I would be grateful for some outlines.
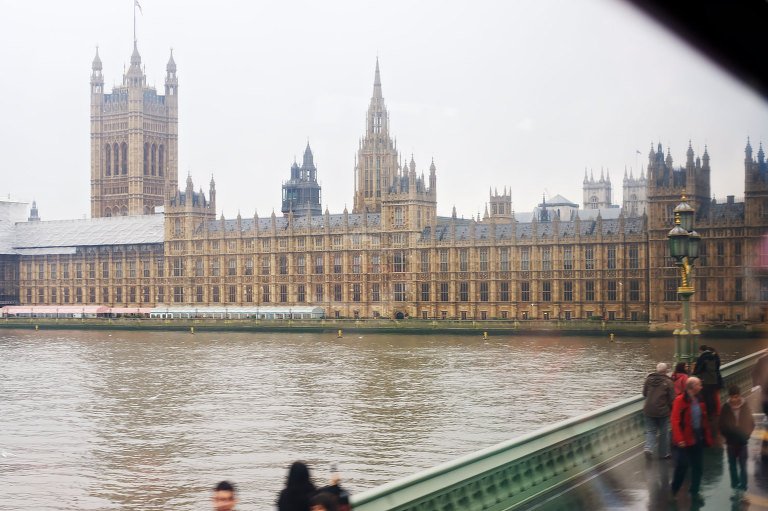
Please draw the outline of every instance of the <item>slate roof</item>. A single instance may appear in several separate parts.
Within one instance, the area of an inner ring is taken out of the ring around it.
[[[142,244],[164,243],[164,215],[153,215],[97,218],[92,219],[22,222],[14,224],[14,228],[6,232],[0,233],[0,247],[4,253],[44,254],[49,253],[71,253],[74,247],[87,246]]]

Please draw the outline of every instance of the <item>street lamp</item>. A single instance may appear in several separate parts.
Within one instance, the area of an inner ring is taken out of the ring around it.
[[[675,225],[667,234],[670,252],[681,272],[681,284],[677,289],[677,294],[683,305],[683,323],[682,328],[678,328],[672,333],[675,337],[675,357],[678,361],[687,362],[693,361],[700,331],[691,326],[690,299],[695,292],[691,275],[695,260],[699,257],[701,237],[693,228],[693,223],[695,211],[687,202],[685,194],[681,198],[682,202],[676,206],[673,212]]]

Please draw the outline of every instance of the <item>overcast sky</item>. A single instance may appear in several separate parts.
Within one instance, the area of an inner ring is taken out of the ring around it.
[[[169,48],[173,47],[179,75],[179,180],[191,172],[196,188],[216,177],[219,212],[228,216],[279,213],[282,182],[309,139],[322,186],[323,202],[333,213],[352,206],[354,160],[372,90],[375,60],[379,55],[384,96],[390,113],[391,130],[404,157],[413,153],[419,171],[426,171],[433,156],[437,168],[438,214],[449,215],[453,205],[467,218],[484,208],[490,186],[511,186],[514,210],[529,211],[546,195],[560,194],[581,205],[584,168],[611,171],[614,202],[619,203],[625,166],[637,175],[653,142],[669,146],[676,164],[683,164],[689,138],[697,155],[708,145],[712,168],[712,191],[718,199],[743,195],[743,151],[748,135],[755,146],[768,140],[768,106],[759,97],[627,5],[614,0],[418,1],[294,1],[276,2],[140,0],[144,13],[137,16],[138,45],[149,82],[162,91]],[[79,218],[89,214],[90,173],[89,88],[91,62],[98,44],[107,90],[120,82],[132,49],[132,0],[78,0],[72,1],[0,0],[0,51],[3,79],[0,83],[1,197],[37,202],[43,219]]]

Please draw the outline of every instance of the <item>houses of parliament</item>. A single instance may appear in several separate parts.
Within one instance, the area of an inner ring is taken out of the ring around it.
[[[747,141],[744,163],[744,199],[718,202],[711,198],[709,152],[697,156],[689,144],[683,165],[675,165],[669,149],[652,145],[644,174],[624,177],[622,206],[611,204],[611,177],[585,175],[583,208],[559,196],[544,201],[531,213],[514,213],[509,189],[491,190],[484,216],[470,219],[437,216],[437,165],[402,158],[393,140],[377,59],[364,130],[350,175],[354,182],[353,210],[331,213],[321,208],[321,190],[310,144],[282,186],[281,216],[217,218],[216,189],[213,178],[204,192],[189,178],[178,188],[178,115],[179,87],[173,55],[168,59],[163,94],[147,84],[136,43],[121,85],[105,92],[100,55],[93,59],[91,79],[91,219],[41,222],[36,205],[0,200],[0,303],[7,306],[46,307],[106,306],[119,308],[178,307],[318,307],[330,318],[414,318],[434,320],[573,320],[593,318],[656,323],[680,321],[681,307],[676,294],[680,276],[669,255],[667,234],[673,225],[673,210],[684,194],[696,211],[695,227],[704,241],[694,272],[693,318],[700,324],[766,323],[768,316],[768,167],[761,145],[755,154]]]

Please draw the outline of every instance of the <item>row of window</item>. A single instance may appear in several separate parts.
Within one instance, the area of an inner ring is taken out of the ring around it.
[[[716,277],[714,278],[701,278],[695,279],[694,287],[695,291],[695,296],[698,301],[705,301],[714,300],[720,302],[733,301],[740,302],[745,300],[744,291],[744,281],[742,277],[730,278]],[[664,280],[664,301],[674,301],[678,300],[677,289],[681,282],[675,278],[668,278]],[[768,279],[760,279],[759,298],[760,301],[768,301]],[[726,287],[726,281],[734,283],[732,287]]]
[[[343,284],[315,284],[311,285],[299,284],[292,286],[285,284],[273,285],[265,284],[260,286],[244,285],[210,286],[207,297],[205,292],[206,286],[199,285],[193,286],[193,302],[202,303],[206,302],[251,303],[255,301],[254,289],[260,290],[260,302],[267,303],[274,301],[282,303],[304,303],[312,301],[322,303],[327,300],[361,302],[364,297],[371,302],[382,301],[382,287],[380,283],[370,283],[367,290],[360,282],[349,285],[346,297]],[[429,283],[415,284],[416,301],[428,302],[432,301],[447,302],[453,301],[470,302],[471,286],[468,281],[460,281],[451,286],[449,282],[439,282],[434,287]],[[125,295],[127,303],[160,303],[164,302],[164,286],[155,286],[156,296],[151,295],[152,286],[126,286],[127,294],[123,295],[123,286],[116,286],[114,290],[114,302],[122,302]],[[574,281],[562,281],[557,288],[557,295],[552,281],[541,281],[537,294],[539,301],[546,302],[556,301],[571,302],[575,299]],[[87,290],[87,303],[110,303],[110,287],[103,287],[97,298],[97,287],[74,287],[74,303],[83,303],[85,290]],[[397,302],[409,302],[409,282],[393,282],[391,299]],[[514,301],[511,282],[499,282],[494,291],[495,299],[500,302]],[[605,281],[605,301],[616,301],[620,299],[619,283],[614,280]],[[491,284],[484,280],[476,285],[476,301],[489,302],[491,298]],[[581,293],[584,301],[593,303],[598,295],[595,281],[585,281]],[[520,282],[518,286],[519,302],[532,302],[532,287],[530,282]],[[639,280],[629,280],[628,301],[640,302],[641,288]],[[61,303],[71,303],[70,287],[61,288]],[[46,303],[45,288],[41,287],[37,289],[37,303]],[[50,287],[49,298],[51,303],[58,303],[58,288]],[[180,292],[180,300],[175,299],[178,293],[174,292],[174,301],[183,302],[183,286],[172,286]],[[32,304],[33,288],[27,288],[27,301]],[[289,291],[295,291],[295,296],[289,296]]]
[[[136,278],[164,277],[164,259],[157,259],[153,261],[147,260],[138,261],[134,260],[122,261],[109,261],[82,263],[63,263],[49,262],[47,266],[49,278],[53,280],[74,278],[79,279],[97,279],[97,270],[100,278]],[[46,279],[46,264],[42,263],[25,263],[23,278],[42,280]],[[154,265],[156,272],[151,275],[151,270]]]

